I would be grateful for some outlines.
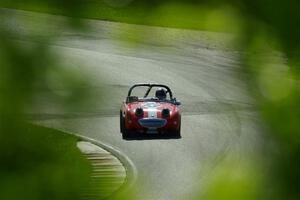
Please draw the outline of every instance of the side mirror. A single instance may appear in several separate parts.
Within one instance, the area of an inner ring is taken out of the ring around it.
[[[173,98],[174,104],[177,105],[181,105],[181,102],[179,101],[175,98]]]
[[[181,102],[180,101],[176,101],[175,104],[176,105],[181,105]]]

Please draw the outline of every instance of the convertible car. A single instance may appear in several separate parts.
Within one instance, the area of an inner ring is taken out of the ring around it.
[[[128,94],[125,100],[122,104],[120,111],[120,131],[125,139],[126,138],[130,137],[132,133],[139,134],[167,134],[172,135],[176,137],[181,137],[181,115],[179,107],[182,104],[174,98],[172,92],[168,86],[160,84],[135,84],[129,89]]]

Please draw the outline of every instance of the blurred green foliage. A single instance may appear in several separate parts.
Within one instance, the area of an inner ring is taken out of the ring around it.
[[[61,132],[29,124],[27,115],[28,107],[33,100],[39,88],[47,88],[46,77],[49,76],[49,70],[59,70],[58,74],[62,76],[67,73],[61,70],[56,58],[46,45],[46,42],[51,40],[51,37],[47,38],[38,38],[41,42],[26,44],[16,39],[19,34],[4,21],[5,11],[1,10],[0,15],[1,20],[0,23],[0,158],[1,162],[0,171],[0,191],[2,199],[8,199],[12,200],[17,199],[82,199],[82,189],[88,186],[89,182],[90,166],[77,148],[76,145],[77,140],[74,136],[67,135]],[[67,86],[67,90],[69,94],[78,95],[76,88],[80,82],[74,76],[65,76],[62,85]],[[65,11],[69,13],[75,12],[79,7],[73,5],[68,7],[70,1],[66,1],[66,6]],[[69,95],[63,100],[66,106],[74,101],[73,95]],[[70,21],[71,26],[78,23],[74,20]],[[29,34],[30,39],[35,37]],[[52,95],[57,98],[59,96],[54,94]],[[38,1],[33,1],[30,3],[35,3]]]
[[[83,17],[142,24],[227,32],[231,32],[239,36],[236,42],[241,53],[241,59],[250,90],[255,97],[263,119],[266,125],[269,139],[273,143],[272,148],[267,147],[264,162],[260,163],[252,163],[235,171],[227,164],[220,169],[220,173],[210,186],[204,199],[300,199],[300,194],[298,190],[300,183],[300,163],[299,159],[300,151],[300,105],[299,79],[300,73],[300,21],[299,2],[295,0],[280,1],[276,0],[215,0],[211,1],[183,0],[148,1],[126,0],[93,0],[33,1],[16,1],[2,0],[0,6],[61,14],[76,17]],[[22,117],[26,101],[32,97],[34,83],[45,76],[47,69],[39,67],[40,63],[47,63],[47,67],[53,67],[55,63],[45,46],[39,45],[30,48],[20,45],[16,42],[8,39],[7,35],[15,34],[2,29],[0,33],[0,85],[1,145],[1,160],[6,162],[2,165],[1,188],[6,188],[9,184],[14,185],[16,173],[24,168],[37,165],[42,167],[44,162],[41,155],[36,151],[36,156],[28,157],[32,152],[22,151],[27,148],[32,149],[41,145],[39,139],[33,141],[31,146],[21,148],[24,141],[37,136],[33,132],[29,138]],[[76,199],[71,193],[75,187],[62,189],[67,193],[63,194],[64,199]],[[267,168],[264,178],[252,179],[262,166]],[[57,155],[50,145],[43,144],[48,156],[52,157]],[[28,178],[33,179],[41,175],[35,171],[30,174],[22,174]],[[62,185],[65,181],[58,178],[54,180],[48,180],[50,185],[54,182]],[[31,186],[38,191],[48,193],[35,185]],[[52,197],[56,198],[60,191],[52,191]],[[21,157],[17,155],[19,147],[24,155]],[[57,169],[58,176],[61,171],[53,166],[53,174]],[[33,196],[27,199],[42,199],[39,197]],[[40,181],[29,181],[29,183],[36,184]],[[21,186],[16,181],[16,186],[23,190]],[[42,175],[46,168],[40,168]],[[23,161],[26,156],[29,161]]]
[[[5,128],[1,123],[1,140],[0,153],[1,162],[0,173],[1,179],[0,184],[1,198],[10,200],[19,199],[81,199],[82,191],[89,183],[90,167],[86,160],[79,151],[76,146],[76,138],[58,131],[18,122],[12,126],[11,123],[6,124],[11,126]]]

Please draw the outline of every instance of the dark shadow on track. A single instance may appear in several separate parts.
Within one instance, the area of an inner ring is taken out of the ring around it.
[[[179,139],[183,138],[181,136],[177,136],[172,134],[147,134],[135,133],[131,133],[130,136],[124,138],[123,136],[124,141],[125,140],[158,140],[165,139],[163,140],[175,139]]]

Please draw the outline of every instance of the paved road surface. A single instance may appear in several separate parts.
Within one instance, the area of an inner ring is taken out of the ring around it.
[[[7,10],[0,11],[13,16],[5,21],[18,35],[13,38],[25,45],[33,45],[42,41],[44,36],[50,35],[54,37],[54,41],[48,43],[52,51],[58,54],[67,68],[82,75],[89,84],[86,89],[96,95],[84,106],[74,108],[70,111],[64,111],[48,98],[48,90],[41,90],[36,100],[36,107],[32,112],[39,120],[43,124],[48,126],[78,133],[103,142],[112,146],[127,154],[136,166],[138,173],[137,185],[139,189],[136,193],[137,199],[165,200],[184,199],[191,199],[196,191],[201,191],[209,178],[220,161],[230,155],[234,155],[236,164],[239,165],[240,158],[256,152],[261,142],[259,131],[259,120],[253,105],[253,100],[248,95],[243,81],[244,75],[240,74],[240,68],[237,52],[232,50],[228,44],[232,36],[219,33],[202,32],[122,24],[97,21],[86,21],[91,30],[84,32],[79,32],[66,28],[63,17],[53,16],[28,12],[14,12]],[[177,99],[181,100],[183,113],[182,122],[182,139],[145,139],[123,140],[119,131],[119,107],[130,86],[138,82],[162,83],[169,85]],[[56,82],[55,76],[50,78],[49,87],[60,96],[65,91],[52,82]]]

